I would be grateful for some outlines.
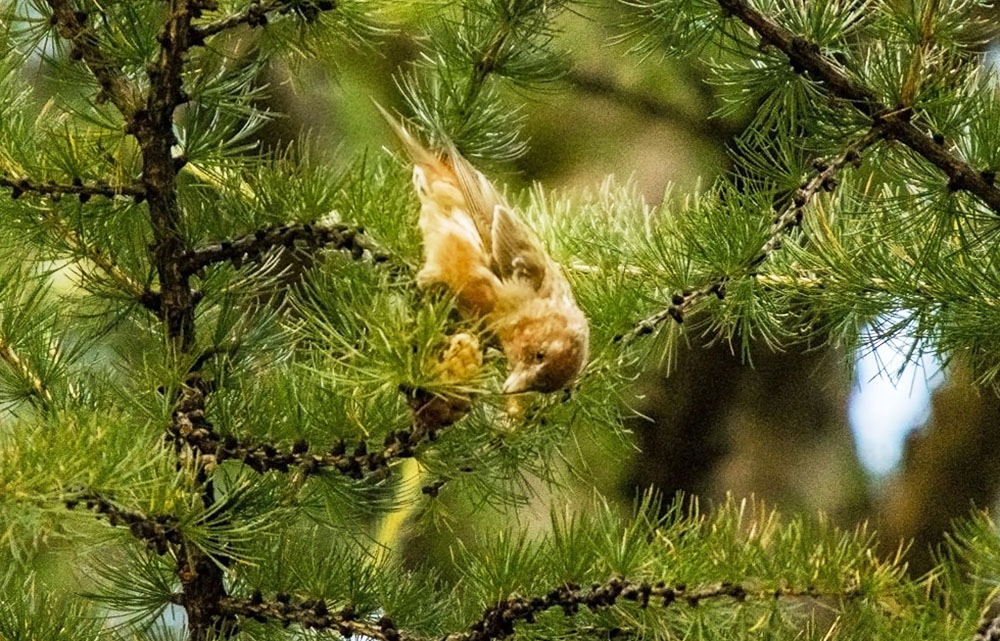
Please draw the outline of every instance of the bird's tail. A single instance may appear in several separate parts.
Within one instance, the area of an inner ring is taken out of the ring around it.
[[[373,100],[374,104],[396,135],[403,145],[407,153],[416,164],[423,165],[434,165],[439,162],[436,156],[425,147],[403,124],[400,119],[393,115],[380,104]]]
[[[447,185],[460,193],[464,204],[463,208],[471,219],[487,252],[491,252],[491,231],[494,208],[503,201],[490,182],[464,158],[452,142],[444,143],[444,151],[440,156],[427,149],[405,126],[402,121],[375,101],[375,105],[399,139],[415,165],[414,180],[418,193],[430,193],[434,184]]]

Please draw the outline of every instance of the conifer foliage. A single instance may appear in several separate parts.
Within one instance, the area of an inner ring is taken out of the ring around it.
[[[391,641],[497,641],[508,638],[829,639],[997,638],[1000,620],[978,617],[1000,572],[1000,537],[985,517],[958,529],[936,572],[916,580],[862,528],[842,533],[820,519],[784,519],[754,503],[733,501],[706,512],[646,496],[628,514],[598,497],[569,511],[554,508],[545,534],[528,536],[519,525],[477,529],[466,517],[488,524],[524,505],[543,486],[557,492],[576,450],[627,448],[628,385],[640,362],[696,335],[739,342],[855,344],[864,325],[891,316],[877,338],[913,332],[921,350],[967,359],[985,386],[1000,372],[1000,275],[994,250],[1000,212],[1000,98],[982,53],[984,7],[972,0],[637,0],[619,5],[616,46],[640,56],[700,56],[732,108],[754,114],[733,150],[735,172],[700,192],[649,207],[628,184],[605,183],[592,194],[550,193],[539,187],[511,197],[568,272],[592,326],[591,363],[566,394],[533,395],[515,406],[498,393],[503,361],[483,336],[486,364],[458,377],[441,360],[457,334],[480,335],[446,297],[414,287],[419,251],[415,200],[404,161],[374,149],[336,168],[317,160],[307,141],[279,151],[256,144],[267,121],[265,72],[272,60],[326,56],[336,42],[371,48],[411,11],[427,34],[419,60],[396,75],[400,111],[430,144],[451,144],[490,172],[524,152],[518,103],[526,93],[556,89],[571,63],[557,32],[562,16],[590,6],[559,0],[465,0],[446,5],[349,0],[11,0],[0,12],[0,392],[5,408],[0,439],[0,639],[272,639],[311,635]],[[406,563],[388,550],[402,513],[413,530],[450,542],[451,562]]]

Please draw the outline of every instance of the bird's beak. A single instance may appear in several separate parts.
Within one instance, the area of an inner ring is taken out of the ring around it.
[[[506,394],[514,394],[528,391],[530,387],[530,380],[529,371],[525,370],[515,370],[508,376],[503,385],[503,392]]]

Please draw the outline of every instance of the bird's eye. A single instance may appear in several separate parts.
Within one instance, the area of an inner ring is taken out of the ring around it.
[[[545,358],[546,354],[544,350],[540,350],[535,353],[534,357],[536,362],[542,362]]]

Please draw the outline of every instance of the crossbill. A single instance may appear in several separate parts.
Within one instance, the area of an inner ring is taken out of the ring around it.
[[[589,326],[558,263],[552,259],[533,231],[506,202],[491,182],[450,144],[438,154],[427,149],[399,121],[379,107],[414,162],[413,184],[421,204],[419,226],[423,240],[424,261],[416,280],[422,288],[441,283],[454,294],[457,306],[465,316],[482,319],[488,329],[496,335],[508,362],[509,373],[502,391],[512,394],[530,391],[553,392],[571,384],[586,364],[589,346]]]

